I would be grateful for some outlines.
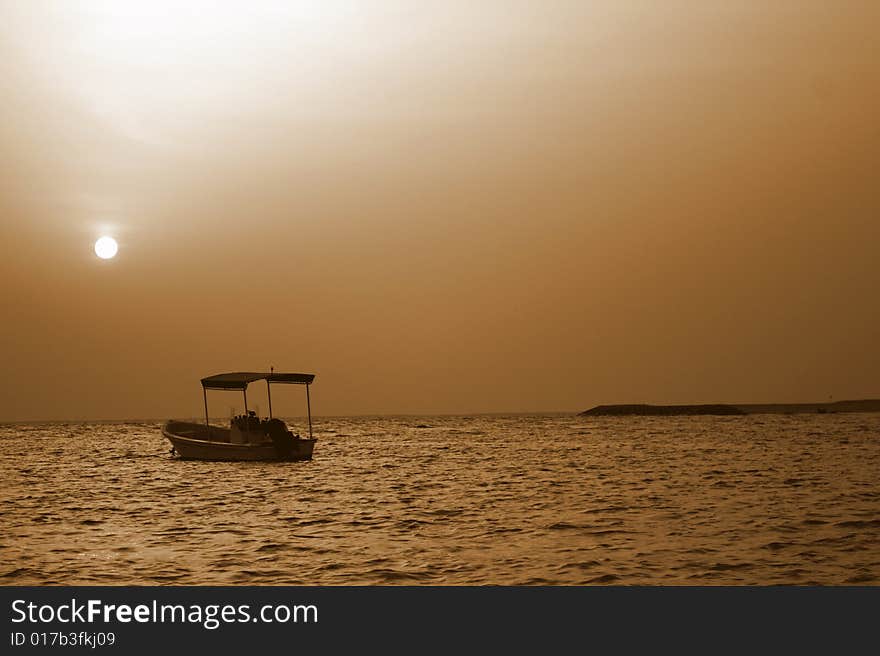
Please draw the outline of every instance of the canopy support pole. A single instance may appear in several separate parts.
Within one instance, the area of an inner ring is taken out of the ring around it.
[[[312,424],[310,408],[310,401],[309,388],[310,386],[307,382],[306,386],[307,396],[308,422],[309,424],[309,438],[312,439]]]
[[[207,398],[206,389],[204,386],[203,389],[204,404],[205,410],[205,423],[207,427],[209,425],[208,410]]]
[[[244,401],[244,415],[248,417],[248,409],[247,402],[246,387],[242,389],[243,393]]]
[[[269,418],[272,419],[273,415],[272,409],[271,390],[271,386],[269,381],[267,378],[267,389],[269,409]]]

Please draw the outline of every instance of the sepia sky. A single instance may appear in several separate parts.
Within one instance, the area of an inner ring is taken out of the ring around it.
[[[365,2],[35,2],[0,0],[0,303],[0,420],[189,417],[203,412],[199,378],[226,370],[314,371],[313,408],[317,414],[430,413],[579,410],[601,403],[819,401],[880,396],[880,59],[877,55],[878,2],[751,1]],[[300,388],[273,394],[277,412],[301,413]],[[92,245],[104,233],[120,241],[116,259],[99,261]],[[211,414],[226,415],[239,396],[214,392]]]

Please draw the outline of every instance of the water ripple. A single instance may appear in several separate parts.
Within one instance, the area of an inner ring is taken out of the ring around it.
[[[0,513],[3,519],[1,584],[453,584],[848,584],[880,584],[880,415],[598,418],[543,416],[339,418],[319,420],[315,460],[307,463],[207,463],[172,460],[155,423],[0,425]]]

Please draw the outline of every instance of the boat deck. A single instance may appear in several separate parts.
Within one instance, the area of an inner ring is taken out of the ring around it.
[[[299,438],[293,439],[280,451],[269,437],[263,434],[252,433],[246,435],[254,441],[237,442],[231,440],[232,431],[225,428],[172,420],[166,423],[163,429],[163,433],[173,446],[176,453],[183,459],[216,460],[311,460],[316,438],[305,439]]]
[[[206,441],[230,443],[231,430],[227,428],[206,425],[180,421],[168,421],[165,427],[168,432],[191,439]]]

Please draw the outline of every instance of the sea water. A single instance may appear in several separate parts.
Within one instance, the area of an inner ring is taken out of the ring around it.
[[[318,418],[314,461],[298,463],[237,463],[182,461],[171,456],[158,422],[9,424],[0,426],[0,581],[4,584],[332,584],[880,584],[880,414],[801,415],[584,418],[569,415]],[[291,421],[302,434],[302,420]]]

